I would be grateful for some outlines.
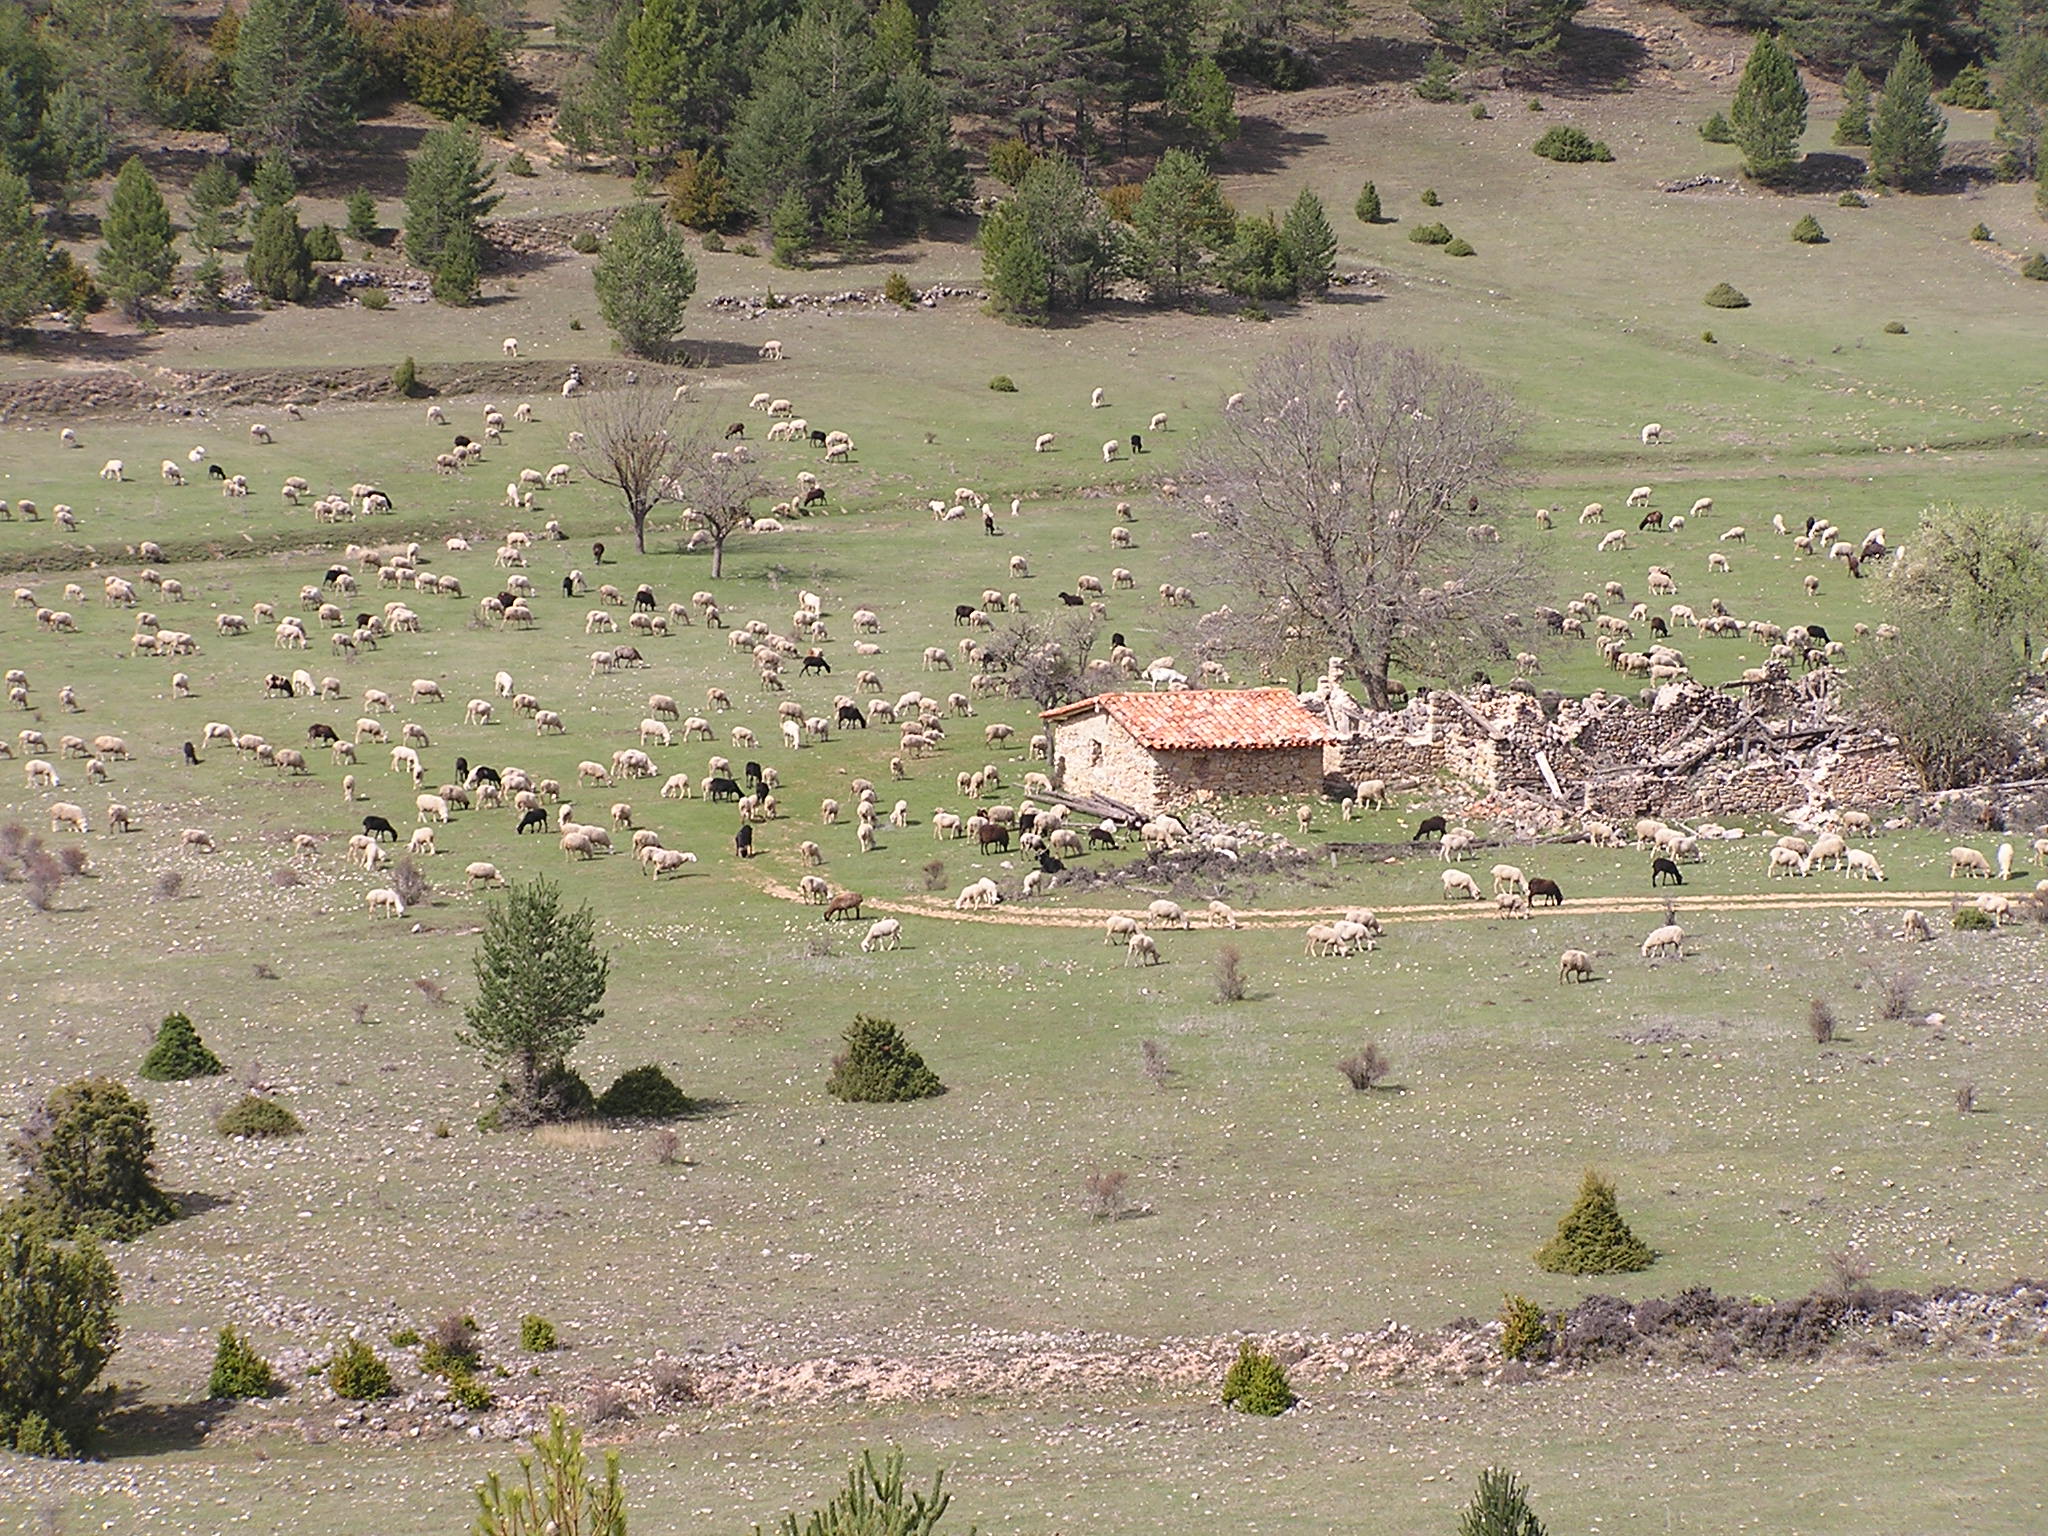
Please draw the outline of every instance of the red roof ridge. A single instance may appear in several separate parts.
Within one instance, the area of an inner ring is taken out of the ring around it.
[[[1322,746],[1331,738],[1326,723],[1302,706],[1292,691],[1281,686],[1243,689],[1206,689],[1102,694],[1043,712],[1041,718],[1055,723],[1098,711],[1109,715],[1143,747],[1153,750],[1250,750]]]

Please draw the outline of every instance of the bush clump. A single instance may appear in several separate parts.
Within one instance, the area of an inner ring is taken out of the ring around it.
[[[650,1064],[622,1073],[596,1101],[596,1114],[607,1119],[632,1119],[661,1120],[678,1118],[693,1112],[694,1104],[658,1065]]]
[[[1865,209],[1869,206],[1866,198],[1859,192],[1852,190],[1846,190],[1837,198],[1837,205],[1844,208],[1859,209]]]
[[[209,1379],[208,1397],[217,1400],[261,1399],[282,1395],[286,1389],[271,1366],[238,1331],[231,1326],[221,1329]]]
[[[347,233],[362,243],[373,243],[379,232],[376,200],[367,190],[358,190],[348,195],[345,204]]]
[[[1584,1175],[1576,1203],[1561,1221],[1554,1237],[1535,1253],[1535,1263],[1546,1272],[1581,1275],[1632,1272],[1646,1269],[1655,1261],[1655,1252],[1633,1234],[1619,1212],[1614,1185],[1590,1168]]]
[[[1005,374],[997,374],[990,379],[987,386],[991,391],[1005,393],[1017,393],[1017,387],[1011,378]]]
[[[552,1352],[558,1348],[558,1335],[556,1327],[549,1319],[536,1314],[528,1314],[521,1320],[519,1341],[521,1349],[528,1353],[541,1353]]]
[[[1981,932],[1992,931],[1997,927],[1992,915],[1974,907],[1962,907],[1952,914],[1952,930],[1959,932]]]
[[[1414,243],[1434,245],[1449,245],[1455,237],[1443,223],[1431,223],[1416,226],[1410,229],[1408,239]]]
[[[504,162],[503,167],[508,175],[529,178],[538,174],[529,157],[521,150],[515,149]]]
[[[858,1014],[845,1034],[846,1050],[834,1058],[826,1086],[827,1092],[847,1102],[908,1102],[944,1093],[943,1085],[917,1052],[908,1047],[896,1025],[887,1019]]]
[[[1524,1296],[1513,1293],[1504,1297],[1499,1320],[1502,1326],[1501,1351],[1504,1359],[1512,1361],[1542,1360],[1549,1355],[1552,1341],[1552,1328],[1541,1308]]]
[[[1433,103],[1457,102],[1462,97],[1455,84],[1457,71],[1442,49],[1438,48],[1428,57],[1423,74],[1414,87],[1417,97]]]
[[[1969,239],[1974,242],[1991,242],[1994,237],[1988,226],[1980,221],[1972,227],[1969,233]]]
[[[586,228],[580,228],[573,233],[569,242],[572,250],[580,254],[588,255],[596,253],[599,247],[599,237],[592,231]]]
[[[1223,1382],[1220,1400],[1225,1406],[1247,1414],[1276,1417],[1288,1411],[1297,1401],[1284,1369],[1272,1355],[1258,1350],[1249,1339],[1241,1342],[1240,1349]]]
[[[327,1370],[329,1385],[338,1397],[354,1401],[370,1401],[391,1395],[394,1389],[390,1368],[365,1342],[352,1336],[332,1355]]]
[[[1525,1492],[1512,1471],[1501,1468],[1488,1468],[1482,1471],[1472,1500],[1461,1515],[1456,1536],[1545,1536],[1545,1528],[1530,1506]]]
[[[307,232],[305,241],[308,258],[313,261],[338,262],[345,259],[338,232],[329,224],[323,222]]]
[[[1827,243],[1827,238],[1821,226],[1811,213],[1805,215],[1796,223],[1791,232],[1791,239],[1799,244],[1816,245]]]
[[[1729,144],[1734,142],[1734,132],[1724,113],[1716,110],[1700,128],[1701,137],[1707,142],[1718,144]]]
[[[2020,267],[2020,276],[2032,280],[2048,282],[2048,255],[2038,251],[2030,255]]]
[[[1612,162],[1614,156],[1605,142],[1595,140],[1575,126],[1560,124],[1550,127],[1532,146],[1532,152],[1541,157],[1560,163]]]
[[[228,1137],[267,1138],[302,1134],[304,1126],[289,1108],[273,1099],[251,1092],[228,1109],[216,1121],[216,1133]]]
[[[1445,254],[1452,257],[1466,257],[1475,254],[1475,249],[1468,241],[1461,237],[1456,237],[1444,246]]]
[[[1983,64],[1973,61],[1962,68],[1953,78],[1948,88],[1941,94],[1940,99],[1944,104],[1964,110],[1987,111],[1994,107],[1991,79]]]
[[[481,1366],[482,1344],[475,1317],[465,1314],[451,1314],[438,1320],[425,1336],[421,1346],[420,1365],[425,1372],[451,1377],[470,1374]]]
[[[1435,188],[1424,188],[1420,195],[1419,200],[1425,207],[1437,207],[1441,205],[1441,199]]]
[[[9,1446],[24,1455],[67,1457],[86,1449],[115,1393],[98,1380],[118,1342],[119,1281],[103,1252],[89,1238],[76,1243],[53,1242],[30,1230],[0,1232],[0,1449]]]
[[[1751,302],[1746,295],[1726,282],[1716,284],[1705,296],[1703,302],[1710,307],[1726,309],[1736,309],[1749,307]]]
[[[395,393],[407,398],[415,398],[423,392],[418,379],[415,360],[407,355],[393,371],[392,386]]]
[[[883,286],[883,299],[904,308],[914,307],[918,300],[917,292],[906,277],[900,272],[890,272]]]
[[[1374,183],[1368,181],[1363,185],[1353,209],[1359,221],[1368,225],[1381,223],[1383,214],[1381,200]]]
[[[380,288],[368,288],[357,292],[356,301],[362,308],[374,311],[382,311],[389,308],[390,298],[387,290]]]
[[[181,1012],[173,1012],[163,1019],[151,1048],[140,1067],[140,1076],[149,1081],[169,1082],[222,1074],[225,1070],[223,1063],[201,1040],[190,1018]]]
[[[1898,335],[1908,334],[1908,328],[1901,322],[1894,320],[1886,322],[1882,329],[1885,334]]]
[[[487,1386],[473,1375],[466,1372],[453,1372],[446,1377],[449,1400],[457,1407],[474,1412],[488,1412],[495,1404],[495,1398]]]
[[[84,1078],[55,1091],[29,1118],[10,1148],[28,1169],[20,1194],[5,1213],[23,1228],[61,1239],[84,1230],[107,1240],[125,1241],[177,1218],[175,1203],[154,1183],[154,1134],[148,1104],[112,1078]]]

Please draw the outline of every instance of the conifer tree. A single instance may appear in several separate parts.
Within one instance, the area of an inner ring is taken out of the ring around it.
[[[1305,188],[1298,196],[1282,223],[1281,235],[1294,281],[1296,298],[1317,297],[1328,291],[1334,275],[1337,239],[1320,198]]]
[[[1799,145],[1807,123],[1808,96],[1791,55],[1769,34],[1759,38],[1744,69],[1728,118],[1743,155],[1747,174],[1765,184],[1784,181],[1801,157]]]
[[[231,116],[238,141],[254,149],[291,152],[337,139],[354,126],[361,81],[342,0],[250,0],[235,40]]]
[[[1844,77],[1842,85],[1843,105],[1833,135],[1833,143],[1844,146],[1866,146],[1870,143],[1872,94],[1868,80],[1859,66],[1852,65]]]
[[[644,204],[629,208],[612,228],[592,275],[601,315],[627,353],[649,357],[662,355],[681,329],[684,310],[695,289],[698,274],[682,237],[670,227],[657,206]]]
[[[1580,1275],[1631,1272],[1648,1268],[1655,1260],[1655,1252],[1633,1235],[1619,1211],[1614,1185],[1590,1168],[1584,1175],[1577,1202],[1559,1223],[1556,1235],[1535,1254],[1537,1265],[1548,1272]]]
[[[131,157],[122,167],[104,220],[98,266],[101,284],[111,299],[138,319],[144,314],[148,300],[166,291],[176,267],[172,223],[158,187],[138,157]]]
[[[52,285],[50,271],[52,245],[43,221],[36,211],[28,184],[24,178],[0,165],[0,338],[15,332],[50,306]]]
[[[1909,36],[1902,42],[1898,58],[1887,75],[1873,113],[1871,128],[1871,174],[1876,181],[1901,190],[1923,191],[1931,187],[1942,165],[1946,128],[1945,117],[1932,99],[1934,78],[1923,54]]]

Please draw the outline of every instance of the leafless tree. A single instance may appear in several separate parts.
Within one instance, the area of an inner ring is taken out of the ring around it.
[[[707,427],[700,427],[679,439],[679,453],[671,484],[673,498],[683,504],[683,521],[709,535],[712,551],[712,578],[721,577],[726,543],[733,534],[753,525],[751,503],[771,493],[768,481],[743,457],[723,448]]]
[[[676,407],[671,399],[652,388],[634,387],[588,395],[578,415],[578,424],[587,445],[578,452],[583,472],[592,479],[621,493],[633,525],[637,551],[646,553],[646,524],[653,509],[663,501],[678,499],[674,493],[682,446],[675,432]]]
[[[1388,708],[1390,669],[1397,663],[1431,675],[1444,676],[1460,648],[1498,635],[1503,615],[1523,586],[1517,564],[1501,544],[1485,537],[1478,515],[1512,483],[1505,464],[1515,438],[1510,402],[1465,368],[1412,351],[1353,338],[1298,345],[1268,361],[1251,382],[1242,405],[1196,446],[1190,479],[1199,489],[1191,509],[1209,536],[1202,544],[1216,587],[1233,595],[1232,609],[1207,616],[1203,628],[1213,642],[1245,651],[1271,674],[1304,654],[1341,657],[1356,671],[1374,708]]]
[[[1091,617],[1079,612],[1049,618],[1022,613],[1002,629],[988,644],[991,667],[1006,675],[1013,693],[1050,709],[1086,697],[1091,692],[1087,672],[1091,652],[1101,628]]]

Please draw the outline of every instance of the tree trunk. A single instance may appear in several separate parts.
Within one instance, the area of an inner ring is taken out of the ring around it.
[[[713,562],[711,572],[712,580],[722,579],[722,566],[724,543],[724,536],[720,534],[714,534],[713,541]]]
[[[646,555],[646,526],[651,508],[636,502],[630,508],[637,550],[640,555]]]

